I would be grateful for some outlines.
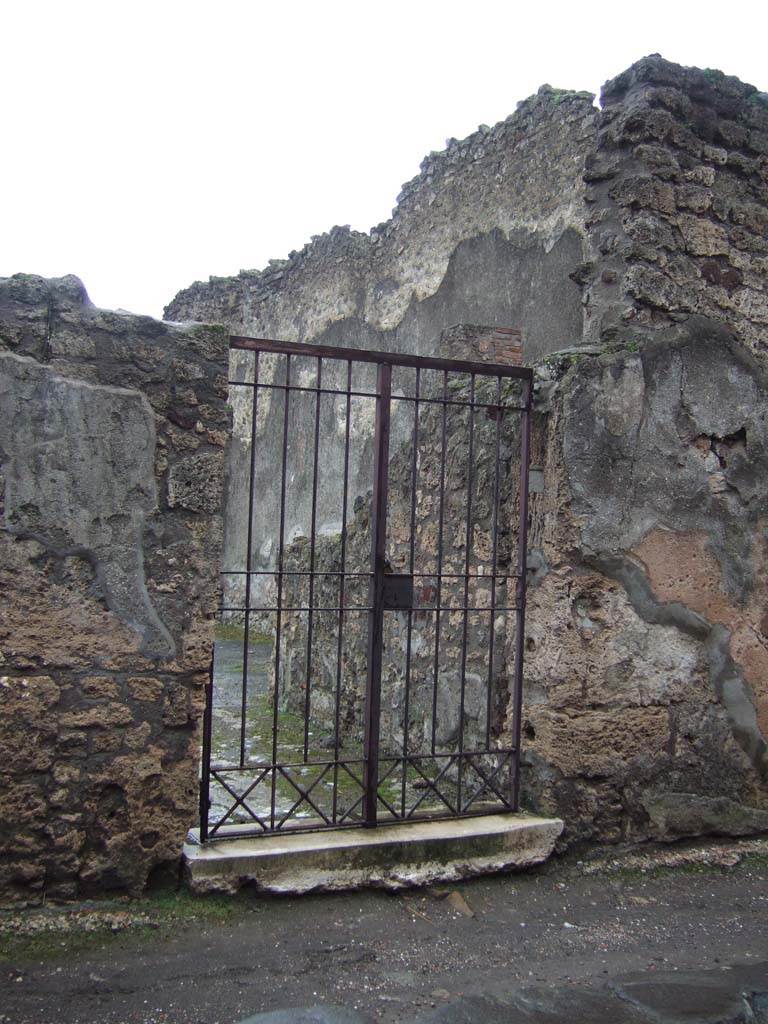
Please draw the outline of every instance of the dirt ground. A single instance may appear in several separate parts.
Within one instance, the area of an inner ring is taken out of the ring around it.
[[[430,1009],[466,996],[502,994],[524,984],[599,986],[622,972],[714,967],[768,961],[768,839],[698,845],[557,859],[536,870],[475,880],[441,889],[394,894],[372,891],[279,898],[247,893],[237,898],[195,898],[185,892],[167,892],[139,900],[0,914],[0,1020],[6,1024],[129,1024],[231,1024],[260,1011],[325,1003],[342,1006],[383,1022],[408,1021]]]

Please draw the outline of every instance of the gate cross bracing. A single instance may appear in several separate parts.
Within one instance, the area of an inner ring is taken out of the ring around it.
[[[237,530],[229,507],[221,608],[204,721],[200,808],[200,840],[478,815],[518,809],[532,370],[520,367],[234,337],[230,395],[242,422],[240,467],[246,467],[247,486],[240,496],[230,480],[229,500],[245,504],[245,523]]]

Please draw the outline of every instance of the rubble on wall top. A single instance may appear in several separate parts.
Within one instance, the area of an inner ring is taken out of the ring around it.
[[[432,203],[443,193],[454,192],[459,203],[461,187],[472,177],[474,167],[485,168],[494,164],[514,164],[516,150],[548,130],[567,124],[586,135],[599,126],[605,136],[614,117],[629,116],[635,107],[666,107],[681,120],[690,119],[697,124],[733,119],[740,123],[731,127],[731,134],[753,135],[759,140],[758,152],[764,152],[763,137],[768,135],[768,94],[717,70],[685,67],[666,60],[658,54],[650,54],[608,82],[601,88],[602,114],[593,106],[593,94],[541,86],[537,93],[521,101],[513,114],[493,126],[483,125],[463,140],[447,139],[445,149],[429,153],[421,162],[419,174],[403,185],[390,219],[372,227],[369,233],[351,230],[349,226],[335,227],[328,233],[314,237],[301,250],[292,252],[286,260],[272,260],[264,270],[243,270],[235,277],[210,278],[208,284],[197,282],[178,294],[165,313],[172,316],[175,308],[184,311],[186,302],[211,301],[220,303],[225,313],[247,297],[249,306],[283,287],[284,279],[310,260],[314,265],[336,263],[351,267],[359,260],[361,265],[389,252],[401,232],[407,229],[412,212]],[[593,183],[606,173],[588,165],[586,180]],[[406,245],[404,240],[400,249],[395,243],[393,255],[396,260]]]
[[[421,161],[419,174],[402,185],[391,218],[371,228],[369,233],[352,230],[349,225],[333,227],[329,232],[315,236],[300,250],[291,252],[286,260],[270,260],[266,268],[241,270],[235,277],[210,277],[208,282],[195,282],[176,296],[166,310],[167,317],[175,302],[185,296],[205,293],[212,286],[229,288],[247,283],[249,294],[255,297],[268,291],[282,280],[285,273],[293,270],[307,258],[349,258],[379,244],[392,233],[400,210],[427,185],[431,185],[436,179],[446,179],[454,172],[481,160],[496,150],[500,151],[535,131],[539,125],[550,122],[554,116],[565,119],[589,116],[595,112],[593,93],[558,89],[545,84],[533,95],[519,102],[514,113],[494,126],[480,125],[477,131],[463,139],[447,138],[445,150],[431,152]]]
[[[558,89],[544,83],[535,94],[518,102],[515,112],[492,127],[481,125],[478,130],[462,140],[447,138],[445,150],[433,151],[421,161],[419,174],[404,184],[397,198],[398,205],[402,204],[427,181],[443,173],[451,166],[479,160],[493,147],[501,148],[508,142],[510,133],[530,132],[536,128],[538,118],[547,119],[556,111],[579,115],[592,110],[595,97],[592,93]]]
[[[643,57],[620,74],[603,85],[600,95],[601,105],[606,106],[623,101],[629,93],[647,86],[667,87],[677,89],[688,94],[694,99],[706,102],[717,108],[724,101],[752,102],[768,106],[768,94],[759,92],[756,87],[715,69],[683,66],[669,61],[657,53]]]

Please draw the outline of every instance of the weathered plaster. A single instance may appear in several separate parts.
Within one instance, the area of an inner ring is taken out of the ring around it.
[[[30,358],[0,351],[0,447],[4,452],[6,529],[13,536],[37,540],[58,559],[76,555],[89,561],[110,610],[142,636],[142,653],[149,658],[167,658],[176,653],[173,640],[154,609],[146,589],[142,541],[146,516],[158,510],[154,468],[156,438],[153,412],[144,395],[125,389],[107,387],[65,379]]]

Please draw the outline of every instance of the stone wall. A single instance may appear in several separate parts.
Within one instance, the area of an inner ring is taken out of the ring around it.
[[[626,327],[654,329],[696,314],[729,325],[749,348],[765,351],[768,322],[768,95],[721,72],[678,67],[655,56],[642,60],[602,89],[603,108],[586,171],[590,260],[580,272],[585,285],[586,341],[603,340]]]
[[[634,344],[606,345],[599,354],[563,358],[543,367],[533,456],[544,472],[543,491],[532,496],[530,546],[533,566],[527,619],[524,722],[527,797],[534,807],[563,814],[570,839],[634,840],[706,833],[737,834],[768,829],[768,633],[766,579],[768,488],[768,374],[749,349],[713,321],[695,317],[646,337],[632,333]]]
[[[194,822],[197,803],[198,725],[210,657],[220,558],[223,454],[229,431],[225,372],[229,338],[222,328],[196,326],[182,329],[144,318],[94,309],[76,278],[49,281],[20,275],[0,281],[0,486],[3,524],[0,534],[0,818],[0,892],[45,898],[142,888],[151,872],[178,860],[185,832]]]
[[[233,333],[372,349],[431,354],[442,330],[455,323],[479,323],[525,327],[524,345],[531,358],[576,342],[583,332],[579,289],[567,276],[584,252],[585,186],[580,172],[593,141],[597,113],[590,94],[559,91],[545,86],[506,120],[491,128],[484,126],[464,141],[449,140],[445,151],[426,156],[418,176],[404,186],[391,219],[366,234],[337,227],[284,260],[271,261],[266,271],[242,271],[237,278],[214,278],[181,291],[165,309],[167,320],[193,319],[226,324]]]
[[[338,227],[263,272],[244,271],[235,279],[214,279],[181,292],[166,308],[166,318],[223,323],[235,334],[380,350],[436,355],[443,330],[455,324],[485,324],[512,328],[523,326],[523,345],[528,360],[579,342],[584,329],[580,288],[568,275],[586,259],[584,184],[580,172],[593,138],[597,114],[589,94],[564,92],[544,87],[509,118],[492,129],[484,127],[464,141],[450,140],[446,150],[424,159],[420,174],[403,188],[391,220],[365,234]],[[233,389],[234,437],[230,458],[225,547],[228,557],[242,549],[245,534],[250,434],[248,395]],[[278,463],[282,404],[265,394],[259,413],[258,442],[269,451],[255,491],[269,493],[270,465]],[[270,546],[276,509],[264,501],[254,512],[255,568],[268,569],[275,550]],[[311,481],[305,471],[294,488],[286,526],[288,536],[309,530]],[[328,532],[337,531],[342,482],[337,472],[322,481],[319,521]],[[329,412],[322,425],[327,461],[336,466],[342,459],[343,430],[338,431]],[[291,418],[291,436],[310,446],[313,421],[296,402]],[[349,476],[364,491],[368,470],[354,451]],[[232,376],[252,374],[250,356],[233,357]],[[265,359],[260,379],[270,381],[275,366]],[[372,423],[360,419],[355,428],[371,437]],[[398,415],[393,422],[393,438],[405,436]],[[465,348],[453,346],[452,354],[467,355]]]
[[[527,749],[531,798],[541,807],[561,810],[572,838],[665,838],[713,831],[731,834],[768,828],[768,622],[765,617],[766,527],[768,522],[766,352],[768,348],[768,96],[718,72],[681,68],[654,56],[641,61],[604,88],[595,146],[585,165],[590,259],[572,275],[583,284],[586,319],[583,352],[541,365],[539,441],[547,486],[533,501],[531,542],[540,565],[531,597],[527,651]]]
[[[265,271],[194,285],[170,303],[168,316],[222,321],[236,331],[299,340],[435,353],[445,327],[464,321],[523,327],[526,362],[537,363],[538,391],[534,459],[538,484],[531,505],[531,586],[526,649],[525,794],[532,806],[564,816],[569,840],[668,838],[705,832],[739,833],[768,828],[768,622],[766,618],[766,355],[768,330],[768,95],[718,72],[681,68],[652,55],[605,86],[599,112],[586,96],[543,89],[506,121],[426,159],[420,175],[405,188],[391,220],[366,236],[339,228]],[[236,443],[231,476],[242,477]],[[300,515],[294,533],[307,532]]]

